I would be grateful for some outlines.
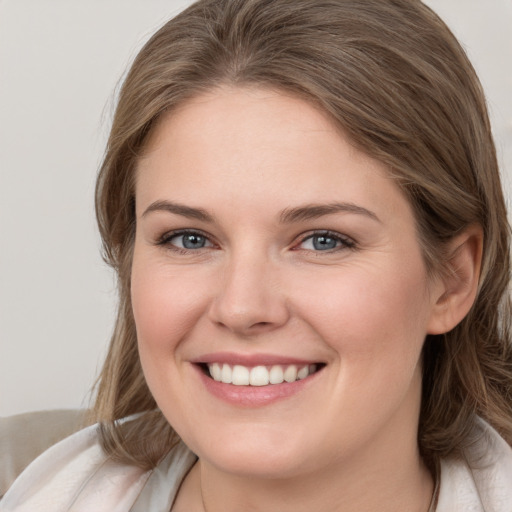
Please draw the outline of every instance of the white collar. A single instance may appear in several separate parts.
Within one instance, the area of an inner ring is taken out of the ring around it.
[[[512,448],[499,435],[492,427],[482,420],[477,419],[473,434],[475,439],[464,452],[464,459],[448,459],[441,461],[441,481],[439,498],[436,512],[512,512]]]

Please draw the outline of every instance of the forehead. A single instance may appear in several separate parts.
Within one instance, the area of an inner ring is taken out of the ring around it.
[[[305,100],[293,94],[265,87],[249,86],[238,87],[234,86],[222,86],[192,97],[177,105],[161,117],[152,132],[146,144],[144,155],[147,155],[164,143],[168,142],[170,137],[178,137],[187,143],[192,139],[197,143],[210,142],[219,148],[221,142],[243,148],[243,142],[247,142],[251,145],[258,143],[266,143],[262,150],[270,150],[270,143],[277,139],[280,145],[305,132],[337,136],[346,137],[342,130],[327,113]]]
[[[252,204],[258,209],[257,200],[264,198],[268,207],[271,202],[318,203],[345,201],[359,201],[363,207],[379,205],[391,211],[395,204],[382,194],[388,192],[403,199],[401,192],[390,177],[386,166],[357,149],[325,113],[300,98],[268,89],[246,88],[222,88],[193,98],[162,118],[152,134],[137,169],[137,204],[141,206],[161,195],[169,195],[174,200],[207,203],[215,197],[231,198],[226,204],[236,207],[234,196],[245,206]]]

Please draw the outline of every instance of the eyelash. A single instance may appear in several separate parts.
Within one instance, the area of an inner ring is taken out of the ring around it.
[[[348,249],[353,250],[357,248],[355,241],[348,237],[332,231],[326,230],[320,230],[309,233],[301,237],[298,243],[293,246],[292,250],[297,251],[304,250],[319,253],[334,253],[339,251]],[[157,240],[156,245],[161,246],[166,246],[171,250],[181,254],[189,254],[197,250],[206,248],[215,247],[215,245],[207,234],[199,230],[187,229],[165,233]],[[186,235],[194,235],[202,237],[211,245],[197,249],[190,249],[177,246],[171,243],[171,240]],[[333,240],[341,246],[330,249],[320,250],[303,249],[299,246],[316,237],[322,237]]]
[[[190,229],[184,229],[163,234],[157,241],[156,245],[160,246],[164,246],[169,249],[178,253],[183,254],[189,254],[196,251],[196,249],[188,249],[183,247],[179,247],[171,243],[172,239],[187,235],[194,235],[202,237],[212,245],[205,248],[208,248],[215,245],[207,234],[202,232],[198,230]]]
[[[320,230],[307,234],[301,238],[298,244],[294,246],[293,250],[311,250],[309,249],[303,249],[299,246],[305,243],[304,242],[314,239],[316,237],[322,237],[333,240],[341,246],[330,249],[311,251],[317,253],[334,253],[343,250],[350,249],[352,250],[357,248],[356,244],[354,240],[348,237],[332,231],[326,230]]]

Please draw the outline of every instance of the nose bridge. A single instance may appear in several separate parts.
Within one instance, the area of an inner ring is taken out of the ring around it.
[[[280,285],[278,264],[269,256],[268,252],[262,249],[249,246],[232,251],[226,260],[217,293],[213,300],[211,311],[211,317],[213,321],[224,326],[234,332],[246,335],[276,328],[284,324],[288,318],[288,311],[284,291]]]

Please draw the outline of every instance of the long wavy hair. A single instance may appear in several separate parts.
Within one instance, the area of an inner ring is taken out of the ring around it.
[[[464,51],[446,25],[419,0],[199,0],[161,28],[138,54],[121,88],[108,144],[97,182],[96,210],[106,261],[116,270],[119,281],[119,310],[108,354],[98,382],[94,414],[100,424],[103,447],[114,458],[146,468],[154,467],[178,438],[159,410],[145,382],[138,355],[136,334],[130,299],[130,277],[135,228],[134,172],[148,137],[160,117],[196,95],[226,84],[234,86],[256,85],[295,94],[328,114],[361,150],[386,165],[413,208],[427,270],[435,272],[443,268],[445,244],[471,224],[481,225],[484,235],[483,260],[478,295],[470,312],[458,326],[444,335],[426,337],[423,353],[423,390],[418,437],[421,452],[426,461],[433,464],[441,458],[460,455],[469,439],[476,415],[486,419],[512,444],[512,351],[510,342],[509,255],[509,229],[485,99],[478,79]],[[132,422],[115,421],[139,413]]]

